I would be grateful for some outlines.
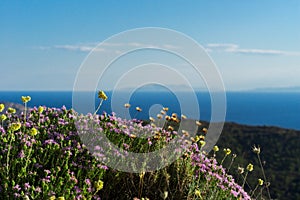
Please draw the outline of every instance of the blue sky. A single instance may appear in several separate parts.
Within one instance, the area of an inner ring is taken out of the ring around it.
[[[181,32],[191,37],[205,48],[217,66],[220,72],[227,90],[247,90],[255,88],[286,87],[300,87],[300,1],[296,0],[232,1],[185,1],[181,0],[149,1],[134,0],[128,1],[52,1],[24,0],[17,1],[1,0],[0,5],[0,55],[1,79],[0,90],[72,90],[79,67],[90,51],[98,43],[115,34],[131,29],[145,27],[159,27],[171,29]]]

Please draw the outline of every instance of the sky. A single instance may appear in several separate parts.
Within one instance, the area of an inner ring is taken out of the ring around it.
[[[239,1],[223,0],[218,1],[148,0],[112,1],[105,0],[97,1],[89,0],[85,1],[35,0],[0,0],[0,81],[0,91],[26,91],[73,90],[77,75],[90,52],[94,48],[100,43],[115,35],[128,30],[146,27],[158,27],[179,32],[191,38],[202,46],[209,57],[213,60],[227,91],[245,91],[254,89],[275,88],[300,88],[300,0],[267,0]],[[103,88],[108,89],[114,85],[119,79],[109,79],[116,74],[130,69],[130,63],[139,60],[138,64],[146,64],[152,60],[144,57],[158,54],[155,52],[145,52],[141,54],[137,53],[135,57],[125,59],[109,72],[105,79],[107,84],[99,83]],[[184,62],[175,60],[165,63],[170,58],[164,55],[161,62],[177,69],[188,80],[194,81],[193,85],[201,88],[205,85],[205,81],[199,79],[199,86],[189,67]],[[109,43],[98,50],[104,54],[120,53],[125,46],[143,46],[137,40],[129,42]],[[160,40],[161,47],[166,47],[171,50],[181,47]],[[176,85],[176,81],[173,76],[164,75],[167,84]],[[134,81],[129,84],[122,84],[124,88],[133,87]],[[90,75],[86,75],[87,81]]]

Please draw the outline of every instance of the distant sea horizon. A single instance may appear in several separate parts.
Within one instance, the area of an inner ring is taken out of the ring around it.
[[[227,104],[227,108],[225,122],[233,122],[246,125],[261,126],[274,126],[291,129],[300,130],[300,93],[296,92],[284,92],[272,91],[266,92],[252,90],[254,91],[246,91],[226,92]],[[152,91],[140,91],[133,94],[128,102],[133,106],[130,109],[131,117],[135,117],[141,119],[149,119],[149,108],[154,104],[160,104],[165,107],[169,107],[168,115],[174,112],[180,115],[180,105],[175,94],[168,91],[160,91],[156,92]],[[29,95],[32,99],[28,104],[29,107],[44,105],[48,107],[55,107],[59,108],[65,105],[67,109],[72,109],[72,91],[0,91],[0,102],[9,102],[22,104],[21,96]],[[197,91],[196,95],[199,102],[200,116],[199,120],[210,121],[211,115],[211,104],[209,92],[205,92]],[[103,102],[99,113],[105,112],[110,113],[112,112],[111,105],[111,92],[107,91],[108,100]],[[140,107],[144,110],[138,114],[135,110],[136,105]],[[95,108],[98,104],[97,93],[95,93]],[[122,99],[120,99],[120,107],[123,107]],[[193,114],[187,117],[194,119]],[[122,113],[116,113],[117,115]]]

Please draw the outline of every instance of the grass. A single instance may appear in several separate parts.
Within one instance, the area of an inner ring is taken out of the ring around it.
[[[80,115],[73,110],[68,110],[64,107],[60,108],[48,108],[44,106],[27,110],[27,102],[31,100],[28,96],[21,99],[25,105],[25,111],[20,115],[16,115],[14,109],[10,108],[3,114],[4,105],[0,104],[1,119],[0,136],[0,199],[136,199],[254,199],[271,198],[261,196],[265,189],[269,195],[269,185],[266,181],[265,175],[259,179],[256,185],[250,186],[247,182],[247,178],[253,169],[251,162],[246,166],[238,168],[240,174],[239,183],[228,173],[236,157],[228,147],[222,153],[216,145],[210,154],[203,151],[207,129],[197,122],[201,131],[192,139],[187,131],[177,131],[178,124],[186,117],[179,118],[176,114],[167,115],[168,110],[166,107],[155,119],[151,118],[148,123],[138,120],[128,120],[119,118],[114,114],[94,114]],[[127,162],[131,152],[140,153],[152,152],[166,147],[175,140],[181,142],[181,148],[186,151],[169,165],[158,170],[148,171],[146,167],[137,173],[117,170],[104,164],[109,159],[134,169],[138,168],[139,163]],[[115,150],[98,135],[100,130],[110,141],[120,149]],[[254,147],[253,151],[260,161],[260,147]],[[217,154],[222,155],[222,159],[219,163],[216,158]],[[222,162],[229,160],[229,164],[226,169]],[[105,93],[98,96],[103,103]],[[244,188],[245,184],[249,188],[247,193]],[[142,112],[141,107],[136,112]],[[125,104],[127,108],[131,105]]]

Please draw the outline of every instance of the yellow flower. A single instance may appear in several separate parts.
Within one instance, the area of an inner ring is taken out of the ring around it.
[[[176,113],[172,113],[172,116],[170,117],[177,119],[177,114]]]
[[[244,172],[244,168],[242,167],[238,167],[238,172],[239,174],[243,174]]]
[[[160,119],[162,119],[162,115],[161,114],[157,114],[157,118]]]
[[[40,106],[38,108],[38,112],[41,113],[44,111],[44,107]]]
[[[169,121],[170,119],[171,121],[171,117],[167,115],[165,116],[165,120]]]
[[[32,128],[30,131],[30,135],[33,136],[37,135],[38,131],[36,128]]]
[[[30,101],[31,99],[31,97],[29,96],[22,96],[21,98],[24,104],[25,103],[26,103]]]
[[[102,189],[103,189],[104,185],[104,182],[101,180],[99,180],[95,182],[94,185],[94,186],[96,189],[98,191]]]
[[[254,148],[253,146],[252,151],[256,154],[260,154],[260,147],[258,145],[257,148],[254,144]]]
[[[16,131],[20,129],[21,127],[21,123],[17,122],[19,123],[12,123],[9,127],[10,130],[12,131]]]
[[[3,121],[7,119],[7,116],[4,114],[3,113],[0,117],[0,120]]]
[[[155,122],[155,119],[153,117],[149,117],[149,119],[151,122]]]
[[[102,90],[98,92],[98,98],[105,100],[107,100],[108,97],[107,96],[104,91],[102,91]]]
[[[227,148],[225,148],[224,151],[226,155],[230,155],[231,153],[231,149]]]
[[[258,179],[258,183],[261,187],[263,185],[264,181],[262,179]]]
[[[182,130],[182,134],[187,137],[189,136],[189,135],[188,131],[184,130]]]
[[[55,200],[57,198],[54,196],[52,196],[48,199],[51,200]]]
[[[208,130],[207,128],[203,128],[202,130],[205,134],[209,131]]]
[[[169,131],[173,131],[175,129],[173,127],[169,125],[168,128]]]
[[[199,143],[201,147],[205,146],[206,142],[202,140],[200,140]]]
[[[205,140],[205,136],[203,135],[200,135],[195,137],[198,137],[198,140]]]
[[[8,113],[12,114],[16,113],[16,109],[9,107],[7,110]]]
[[[140,112],[143,110],[139,107],[136,107],[136,109],[139,113]]]
[[[163,110],[162,110],[159,112],[163,115],[165,115],[167,113]]]
[[[4,104],[0,104],[0,112],[2,112],[4,110],[5,106]]]
[[[247,170],[250,172],[253,171],[253,164],[249,163],[247,166]]]
[[[216,144],[213,148],[214,153],[215,152],[218,152],[219,150],[219,148]]]
[[[62,196],[63,197],[59,197],[56,199],[60,200],[64,200],[66,199]]]
[[[196,189],[195,192],[195,196],[200,197],[201,197],[201,193],[200,190]]]
[[[165,111],[168,111],[170,109],[167,107],[163,107],[164,112]]]
[[[129,103],[125,103],[127,104],[124,104],[125,109],[126,108],[130,108],[131,105]]]
[[[202,124],[200,121],[196,121],[196,125],[199,126],[203,125]]]

